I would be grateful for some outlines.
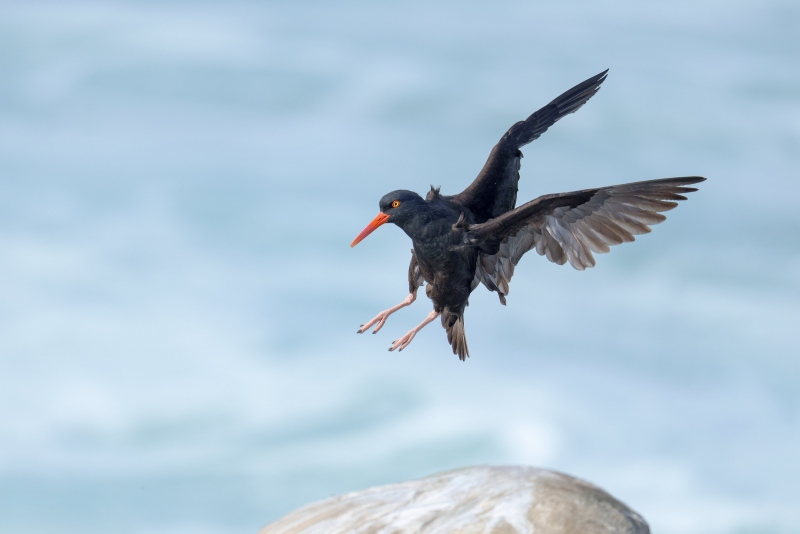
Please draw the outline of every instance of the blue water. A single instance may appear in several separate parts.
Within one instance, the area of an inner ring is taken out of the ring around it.
[[[800,3],[775,0],[723,2],[455,2],[114,2],[0,2],[0,432],[0,532],[248,533],[298,506],[329,495],[473,464],[525,463],[562,470],[598,483],[643,514],[657,533],[800,533],[800,58]],[[595,99],[525,149],[519,198],[644,179],[699,174],[710,179],[650,234],[598,258],[598,268],[581,273],[531,255],[517,269],[506,308],[481,287],[471,299],[466,326],[472,357],[464,364],[451,354],[440,326],[430,326],[401,354],[386,352],[391,341],[421,320],[431,308],[426,298],[393,316],[379,335],[354,336],[358,325],[405,296],[409,240],[397,227],[382,228],[353,250],[347,245],[374,215],[381,195],[396,188],[457,192],[469,183],[504,130],[568,88],[607,67],[611,73]]]

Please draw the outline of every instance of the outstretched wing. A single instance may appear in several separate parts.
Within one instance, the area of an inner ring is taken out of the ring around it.
[[[493,148],[483,168],[473,183],[462,192],[450,198],[473,212],[478,222],[484,222],[496,217],[514,208],[518,187],[521,153],[520,148],[536,139],[557,121],[566,115],[575,112],[595,94],[606,77],[608,69],[567,91],[526,119],[513,125]]]
[[[503,303],[515,267],[525,252],[534,249],[549,260],[560,265],[568,261],[578,271],[595,265],[594,253],[607,253],[610,246],[634,240],[634,235],[649,233],[652,225],[662,222],[666,217],[660,213],[675,208],[679,200],[686,200],[685,194],[698,189],[686,186],[704,181],[703,177],[682,177],[647,181],[540,197],[487,222],[470,226],[465,235],[466,243],[481,250],[476,271],[476,282],[483,282],[488,289],[498,292]]]

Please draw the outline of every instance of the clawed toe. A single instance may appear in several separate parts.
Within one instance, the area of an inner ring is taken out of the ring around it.
[[[393,341],[391,347],[387,350],[392,351],[396,350],[401,351],[408,346],[408,345],[413,339],[416,333],[416,330],[412,330],[397,340]]]
[[[357,333],[364,333],[371,327],[377,323],[377,325],[372,333],[374,334],[378,332],[383,326],[388,318],[389,314],[385,312],[382,312],[370,321],[366,323],[361,325]]]
[[[375,334],[384,326],[388,317],[398,310],[411,304],[416,299],[416,290],[415,290],[407,296],[400,304],[381,312],[375,317],[367,323],[361,325],[361,326],[357,333],[363,333],[372,326],[377,324],[372,333]]]

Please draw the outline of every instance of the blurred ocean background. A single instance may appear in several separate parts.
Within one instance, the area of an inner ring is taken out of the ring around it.
[[[800,522],[800,3],[786,0],[676,1],[309,2],[0,2],[0,533],[249,533],[298,506],[332,495],[468,465],[521,463],[557,469],[593,481],[641,512],[657,533],[799,533]],[[702,174],[710,179],[651,233],[598,258],[597,268],[581,273],[531,254],[517,268],[506,308],[481,286],[472,297],[465,324],[472,356],[465,364],[452,355],[440,325],[431,325],[402,353],[387,353],[390,342],[419,322],[431,308],[426,297],[392,317],[378,335],[355,336],[359,324],[406,296],[410,241],[396,226],[383,227],[353,250],[347,245],[377,212],[378,198],[393,189],[460,191],[471,181],[505,130],[570,87],[609,67],[609,77],[594,99],[524,149],[520,202],[542,194],[663,177]]]

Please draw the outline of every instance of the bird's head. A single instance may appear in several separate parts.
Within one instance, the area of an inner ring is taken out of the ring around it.
[[[350,246],[353,247],[361,241],[381,225],[389,222],[402,226],[407,221],[411,220],[415,214],[419,212],[421,206],[425,205],[425,201],[418,194],[411,191],[403,190],[398,190],[387,194],[382,197],[379,203],[380,212],[354,240]]]

